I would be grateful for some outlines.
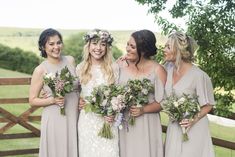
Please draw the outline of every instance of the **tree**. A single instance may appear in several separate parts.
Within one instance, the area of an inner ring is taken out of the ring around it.
[[[83,48],[85,44],[84,39],[83,41],[83,37],[85,33],[84,32],[82,33],[76,34],[71,36],[66,40],[65,41],[65,45],[64,43],[65,47],[64,50],[65,52],[63,53],[68,54],[74,57],[76,62],[76,64],[80,63],[82,59],[83,53]],[[121,50],[119,49],[114,45],[112,48],[112,52],[115,60],[116,59],[119,58],[122,54]]]
[[[215,93],[215,97],[217,101],[215,109],[215,114],[223,116],[228,116],[231,112],[232,104],[235,104],[235,35],[235,1],[231,0],[210,0],[206,1],[200,0],[176,0],[176,2],[173,6],[169,11],[173,18],[186,18],[187,27],[185,31],[195,39],[198,41],[199,49],[196,56],[197,58],[197,62],[202,69],[207,72],[212,79],[213,84]],[[160,16],[159,12],[166,8],[166,4],[167,0],[135,0],[141,4],[146,4],[150,7],[149,12],[155,14],[156,20],[158,24],[162,27],[164,34],[168,34],[173,30],[184,30]]]

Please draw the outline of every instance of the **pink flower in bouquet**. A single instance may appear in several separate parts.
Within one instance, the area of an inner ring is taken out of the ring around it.
[[[70,72],[67,66],[66,66],[59,72],[54,73],[56,74],[51,73],[47,74],[43,77],[44,81],[44,84],[48,85],[52,91],[54,97],[64,97],[66,93],[72,92],[73,90],[73,82],[75,79],[75,78]],[[65,112],[64,105],[58,105],[60,106],[60,110],[62,115],[65,115]]]
[[[57,96],[63,96],[61,94],[63,90],[65,85],[65,81],[60,79],[56,79],[55,82],[55,88],[56,94],[60,94]]]

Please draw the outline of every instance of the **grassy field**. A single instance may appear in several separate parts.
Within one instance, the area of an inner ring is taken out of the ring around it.
[[[0,43],[6,45],[10,47],[18,47],[28,51],[31,51],[35,53],[39,54],[38,46],[37,44],[39,35],[43,29],[32,29],[16,28],[12,28],[0,27]],[[134,31],[131,30],[127,31],[110,31],[112,34],[114,38],[114,45],[115,45],[121,50],[125,53],[125,48],[127,40],[128,40],[130,35],[130,34]],[[88,31],[89,30],[65,30],[59,29],[59,30],[63,36],[64,40],[66,40],[70,35]],[[166,41],[166,37],[165,37],[158,33],[155,33],[157,40],[157,44],[159,45],[163,45]]]
[[[0,150],[26,149],[27,148],[38,148],[39,144],[39,138],[33,138],[32,139],[28,139],[6,140],[1,140],[0,145]],[[235,142],[235,127],[225,127],[214,123],[210,123],[210,129],[212,136],[230,141]],[[17,85],[19,86],[1,86],[0,89],[0,98],[19,97],[28,97],[29,87],[28,85],[21,86]],[[1,105],[3,108],[16,115],[20,115],[22,113],[28,108],[29,108],[29,104],[12,104],[10,105]],[[235,157],[235,150],[230,150],[215,146],[216,156],[217,157]],[[25,74],[17,72],[6,70],[0,68],[0,77],[23,77],[30,76]],[[6,133],[15,133],[28,132],[27,130],[22,127],[18,125],[17,125],[13,127]],[[162,124],[167,125],[168,121],[168,117],[163,113],[161,113],[161,116]],[[40,123],[38,122],[34,122],[36,123],[32,123],[35,127],[40,128]],[[21,156],[15,156],[18,157],[33,157],[38,155],[23,155]],[[34,115],[40,115],[41,111],[41,109],[34,113]],[[0,123],[0,127],[4,125],[4,123]]]

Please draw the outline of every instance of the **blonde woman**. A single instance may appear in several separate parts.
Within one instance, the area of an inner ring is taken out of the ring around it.
[[[111,46],[113,39],[108,31],[96,29],[87,33],[84,37],[86,43],[84,47],[83,61],[78,65],[76,70],[81,82],[81,89],[82,87],[81,95],[84,97],[90,95],[94,87],[95,87],[101,84],[110,84],[115,82],[114,71],[112,67],[112,61],[113,59],[111,51]],[[85,103],[81,98],[79,107],[80,109],[80,114],[78,123],[79,145],[79,157],[119,157],[118,140],[118,130],[113,125],[112,130],[114,135],[114,139],[108,139],[98,136],[98,133],[102,126],[105,120],[112,121],[112,118],[104,118],[92,112],[86,113],[83,108]]]
[[[196,43],[194,39],[181,32],[175,32],[170,34],[167,42],[164,49],[164,54],[165,60],[169,63],[166,67],[167,71],[167,80],[165,88],[166,93],[167,97],[171,95],[173,91],[179,98],[183,93],[191,95],[196,94],[198,97],[198,101],[201,106],[201,111],[195,116],[193,120],[184,119],[183,121],[179,123],[170,121],[168,126],[166,138],[165,151],[165,157],[214,157],[214,152],[211,137],[209,130],[207,114],[212,108],[215,103],[213,94],[213,90],[211,81],[208,75],[198,67],[193,64],[193,55],[197,47]],[[182,141],[182,131],[180,125],[186,128],[189,140],[185,142]]]

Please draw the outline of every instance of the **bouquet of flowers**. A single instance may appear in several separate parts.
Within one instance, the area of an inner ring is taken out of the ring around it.
[[[75,78],[70,72],[67,66],[66,66],[59,72],[54,73],[56,74],[51,73],[45,74],[44,78],[43,76],[44,84],[47,85],[51,89],[54,97],[64,97],[66,93],[72,92],[73,90],[73,82],[75,79]],[[60,105],[60,110],[62,115],[65,115],[65,111],[64,106],[63,104],[61,107]]]
[[[148,94],[154,91],[153,85],[152,85],[150,80],[145,78],[141,80],[136,79],[134,80],[130,80],[127,82],[126,89],[127,93],[126,94],[126,100],[128,103],[128,108],[129,108],[134,105],[138,107],[144,107],[142,106],[148,103]],[[130,125],[134,125],[135,123],[135,117],[131,116],[130,116],[128,121]]]
[[[84,109],[85,109],[86,112],[93,112],[99,114],[103,116],[118,116],[125,108],[125,89],[123,86],[111,84],[112,85],[101,85],[94,88],[90,96],[85,97],[85,99],[87,103]],[[104,122],[103,128],[99,131],[98,135],[105,138],[112,139],[113,135],[111,131],[111,127],[109,123],[108,122]]]
[[[184,119],[190,119],[192,120],[196,114],[200,111],[200,106],[197,100],[197,96],[195,95],[191,96],[187,94],[183,94],[182,97],[178,98],[173,92],[173,94],[165,99],[162,104],[163,108],[163,112],[165,112],[173,122],[180,122]],[[188,136],[185,128],[183,127],[182,126],[183,137],[183,141],[187,141],[188,140]]]

